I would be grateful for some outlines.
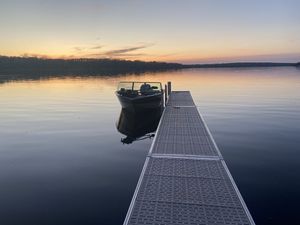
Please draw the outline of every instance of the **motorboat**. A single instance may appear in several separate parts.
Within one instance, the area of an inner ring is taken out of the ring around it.
[[[116,94],[120,102],[123,109],[134,111],[143,111],[151,109],[159,108],[163,108],[164,95],[163,93],[162,84],[159,82],[120,82],[117,89]]]

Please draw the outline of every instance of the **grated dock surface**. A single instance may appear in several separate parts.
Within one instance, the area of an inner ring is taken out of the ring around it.
[[[206,224],[225,224],[238,225],[255,224],[233,180],[220,152],[217,147],[209,131],[195,105],[189,91],[181,91],[171,93],[167,106],[164,111],[154,140],[142,172],[125,220],[124,225],[137,225],[155,224],[159,225]]]

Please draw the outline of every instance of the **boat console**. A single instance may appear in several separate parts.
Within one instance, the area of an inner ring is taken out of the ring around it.
[[[130,97],[134,97],[141,96],[157,94],[162,92],[162,88],[161,83],[155,82],[120,82],[118,86],[118,88],[117,93],[122,96]]]

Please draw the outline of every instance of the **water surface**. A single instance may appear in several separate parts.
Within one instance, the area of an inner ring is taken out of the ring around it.
[[[300,198],[300,70],[292,67],[288,68],[215,69],[198,69],[134,75],[87,77],[52,78],[41,80],[29,80],[4,82],[0,85],[0,225],[34,224],[45,225],[107,224],[122,224],[126,213],[147,153],[151,143],[150,139],[135,142],[130,145],[123,145],[120,140],[125,136],[116,131],[116,123],[120,114],[120,106],[114,94],[118,81],[130,80],[143,81],[171,81],[175,90],[190,90],[196,103],[204,117],[219,147],[253,217],[257,224],[296,224],[300,219],[298,205]]]

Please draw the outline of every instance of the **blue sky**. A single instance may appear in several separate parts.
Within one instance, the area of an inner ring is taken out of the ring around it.
[[[83,1],[75,0],[71,1],[61,0],[30,0],[24,1],[10,0],[2,1],[0,3],[0,25],[1,29],[0,50],[0,55],[24,55],[46,57],[62,57],[66,58],[79,57],[102,57],[182,62],[187,63],[242,61],[300,61],[300,1],[292,0],[217,0],[150,0],[123,0],[111,1],[87,0]]]

